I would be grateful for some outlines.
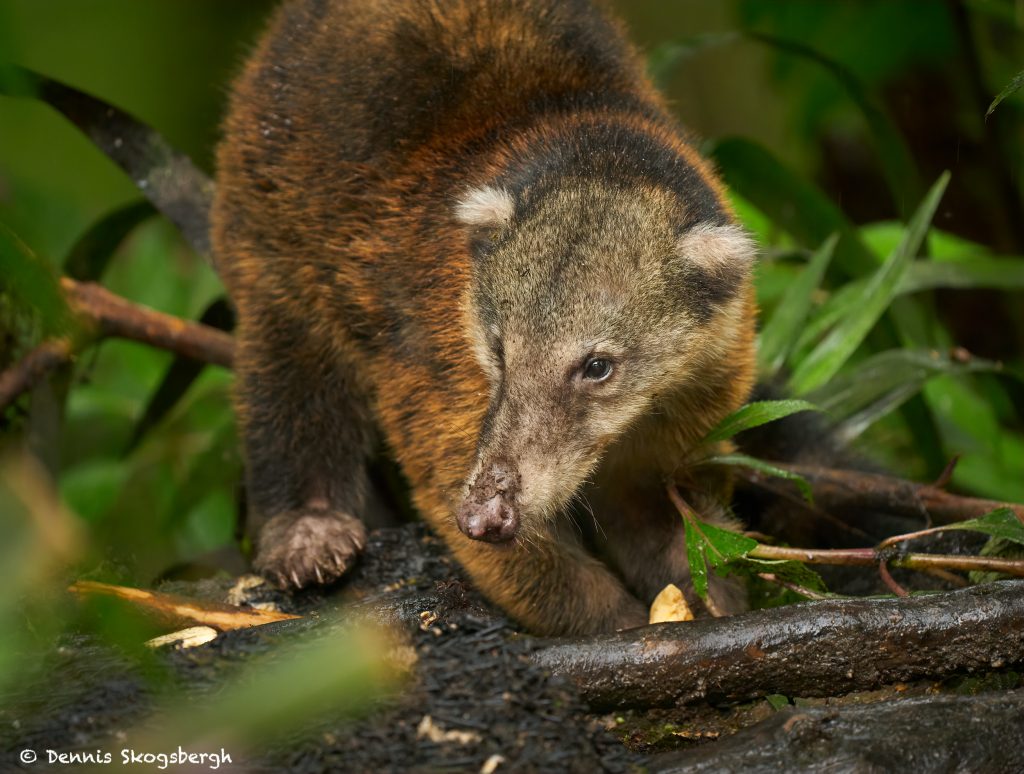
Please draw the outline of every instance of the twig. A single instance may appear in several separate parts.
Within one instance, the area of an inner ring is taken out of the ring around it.
[[[22,394],[32,389],[46,374],[71,361],[73,356],[71,343],[66,339],[53,339],[42,343],[19,361],[0,373],[0,411],[4,410]]]
[[[73,309],[87,325],[93,327],[99,337],[118,337],[143,343],[203,362],[230,368],[233,363],[235,347],[233,337],[213,327],[165,314],[128,301],[93,283],[81,283],[62,277],[61,284]],[[6,410],[21,394],[31,389],[45,376],[60,367],[72,362],[78,350],[92,341],[73,342],[62,338],[45,341],[19,361],[0,373],[0,411]]]
[[[887,562],[883,559],[878,565],[880,577],[885,585],[898,597],[905,597],[909,596],[908,592],[893,578],[888,568]]]
[[[146,308],[118,296],[95,283],[81,283],[63,277],[61,283],[74,309],[99,327],[101,335],[123,338],[143,343],[197,360],[230,368],[234,358],[234,341],[231,335],[211,327]]]
[[[596,708],[671,706],[702,701],[745,701],[777,692],[788,696],[832,696],[901,681],[940,677],[962,671],[1024,663],[1024,582],[1003,581],[951,592],[896,598],[809,601],[725,618],[660,624],[598,637],[551,641],[532,656],[541,666],[573,679],[590,705]]]
[[[950,482],[961,457],[958,453],[951,458],[932,486],[938,489],[945,489]]]
[[[874,509],[905,516],[919,517],[923,511],[936,525],[948,524],[971,518],[978,518],[1000,507],[1008,507],[1024,521],[1024,505],[1001,502],[952,494],[935,485],[921,484],[894,477],[868,472],[772,462],[775,466],[800,475],[812,485],[815,502],[824,510],[846,508]],[[759,471],[736,466],[736,474],[755,487],[774,490],[778,483]]]
[[[1024,560],[1016,560],[993,557],[914,553],[890,555],[888,551],[881,551],[875,548],[837,549],[809,549],[774,546],[760,544],[748,554],[751,558],[796,561],[808,564],[819,564],[839,566],[877,566],[884,558],[893,566],[916,570],[927,570],[937,568],[946,570],[995,572],[1024,578]]]
[[[803,596],[808,599],[817,600],[829,599],[827,595],[785,580],[772,573],[757,573],[758,577],[768,582],[773,583]]]

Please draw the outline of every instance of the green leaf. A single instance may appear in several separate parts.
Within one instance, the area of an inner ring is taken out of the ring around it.
[[[919,392],[929,380],[939,375],[1002,371],[1002,365],[996,362],[975,357],[963,362],[931,350],[900,349],[887,351],[870,357],[853,369],[832,379],[828,384],[812,393],[810,397],[821,409],[843,423],[836,430],[838,437],[848,442],[858,436],[872,424],[900,406],[903,402]]]
[[[765,696],[765,699],[773,709],[777,711],[786,708],[790,706],[789,698],[783,695],[777,694]]]
[[[696,593],[703,598],[707,598],[708,586],[708,566],[719,570],[735,560],[743,558],[758,545],[756,541],[745,536],[698,520],[693,512],[682,513],[685,525],[685,538],[687,554],[691,577]]]
[[[861,344],[891,303],[906,271],[925,238],[933,216],[949,181],[949,173],[944,173],[930,191],[910,222],[899,245],[887,261],[877,270],[858,297],[856,307],[850,315],[841,320],[825,338],[795,369],[790,382],[791,388],[799,394],[805,394],[823,385],[837,373]]]
[[[828,590],[821,576],[807,565],[801,562],[792,560],[769,560],[753,558],[745,556],[732,562],[728,567],[729,573],[744,576],[755,576],[763,573],[774,575],[778,580],[787,582],[804,588],[812,592],[833,597],[842,596],[831,594]]]
[[[718,568],[734,560],[743,558],[758,545],[757,541],[744,535],[712,525],[706,522],[697,521],[696,523],[708,546],[708,550],[706,554],[709,564],[713,567]]]
[[[136,424],[126,451],[129,452],[139,444],[149,431],[159,424],[174,408],[189,390],[206,367],[205,364],[183,356],[177,356],[165,373],[159,385],[150,395],[143,414]],[[234,313],[226,298],[222,297],[212,302],[204,312],[199,321],[204,324],[225,331],[231,331],[234,326]]]
[[[808,503],[813,504],[813,491],[808,481],[800,475],[786,469],[778,467],[768,462],[742,454],[728,454],[711,457],[704,462],[708,464],[728,465],[748,467],[771,476],[785,479],[794,482]]]
[[[1017,73],[1007,86],[993,99],[986,112],[985,116],[986,120],[1004,100],[1017,91],[1024,87],[1024,69],[1021,72]]]
[[[702,598],[706,598],[708,591],[708,574],[706,560],[706,542],[694,526],[696,519],[686,519],[685,540],[687,557],[691,579],[696,593]]]
[[[777,401],[760,401],[748,403],[722,420],[705,436],[705,443],[711,444],[729,439],[741,432],[791,415],[803,411],[815,411],[820,410],[813,404],[804,400],[779,400]]]
[[[978,256],[954,260],[934,260],[916,261],[912,264],[899,287],[899,293],[904,294],[939,288],[971,289],[980,288],[989,288],[1001,290],[1024,289],[1024,259],[1004,257],[994,258]]]
[[[774,312],[760,333],[758,352],[762,374],[767,377],[774,375],[786,361],[811,308],[813,295],[820,285],[838,243],[838,234],[832,234],[814,254],[780,301]]]
[[[1008,506],[994,510],[982,517],[942,526],[942,530],[963,530],[979,532],[1024,546],[1024,524]]]

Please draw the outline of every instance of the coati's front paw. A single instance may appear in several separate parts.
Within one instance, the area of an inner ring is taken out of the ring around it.
[[[336,580],[352,566],[366,544],[366,528],[360,520],[343,512],[307,509],[279,514],[265,524],[260,533],[254,565],[255,570],[282,589],[299,588],[315,584],[326,585]]]

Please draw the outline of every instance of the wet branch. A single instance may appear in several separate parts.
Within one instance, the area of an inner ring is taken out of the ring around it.
[[[703,701],[745,701],[774,693],[794,697],[832,696],[891,683],[1024,663],[1024,582],[1004,581],[951,592],[898,598],[812,601],[730,617],[655,625],[592,638],[547,643],[532,656],[542,666],[575,681],[588,703],[597,708],[670,706]]]

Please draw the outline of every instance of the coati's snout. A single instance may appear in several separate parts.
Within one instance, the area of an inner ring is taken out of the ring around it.
[[[506,543],[514,539],[518,533],[520,525],[519,504],[517,500],[521,476],[506,459],[498,459],[482,467],[469,487],[462,503],[456,513],[456,520],[461,531],[470,538],[492,543]]]

